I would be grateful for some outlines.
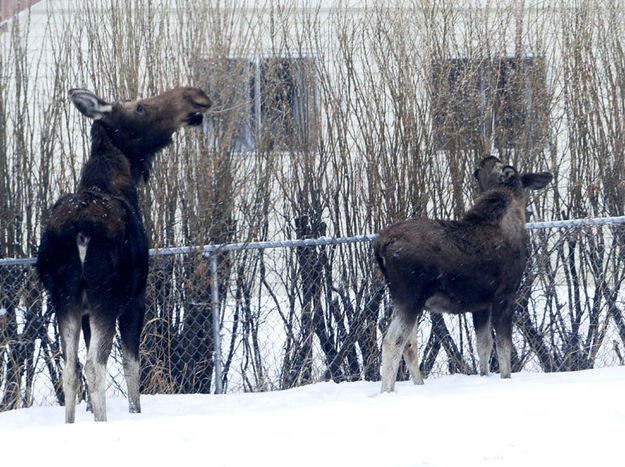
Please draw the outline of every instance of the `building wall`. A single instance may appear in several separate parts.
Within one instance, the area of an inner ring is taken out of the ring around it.
[[[35,4],[39,3],[42,0],[0,0],[0,22],[8,18],[14,14],[22,11],[26,9]]]
[[[212,232],[221,225],[236,224],[236,239],[281,238],[294,236],[293,218],[322,219],[329,235],[373,232],[389,222],[417,214],[451,218],[465,211],[474,193],[472,171],[478,158],[493,147],[486,137],[474,148],[435,147],[431,102],[438,96],[432,83],[433,57],[440,61],[471,58],[479,75],[484,56],[492,63],[496,57],[544,57],[550,143],[506,150],[500,157],[528,170],[559,170],[561,207],[542,195],[534,220],[558,218],[565,209],[568,217],[601,216],[615,211],[590,196],[600,194],[605,174],[620,174],[620,165],[608,170],[597,163],[610,160],[621,143],[618,107],[594,114],[600,104],[618,106],[619,90],[618,73],[607,76],[609,62],[620,68],[618,45],[604,50],[623,28],[623,7],[607,12],[602,2],[588,2],[588,9],[553,9],[546,0],[524,9],[512,0],[499,8],[452,8],[432,10],[422,7],[387,8],[373,4],[351,8],[338,1],[335,7],[275,6],[272,1],[259,8],[244,2],[228,2],[220,9],[199,1],[47,0],[36,5],[18,32],[24,37],[11,44],[12,34],[0,34],[0,98],[5,104],[6,138],[0,134],[0,157],[6,151],[6,174],[25,173],[10,183],[16,200],[7,204],[4,225],[12,226],[18,216],[27,225],[23,212],[32,213],[33,220],[20,231],[30,232],[28,244],[37,244],[40,212],[62,192],[74,189],[88,146],[87,124],[66,99],[70,87],[89,87],[106,99],[147,96],[177,84],[195,84],[213,93],[234,81],[198,64],[214,56],[223,69],[240,58],[304,56],[317,60],[318,133],[322,142],[308,152],[270,151],[240,154],[227,145],[229,135],[208,143],[209,150],[195,151],[196,134],[182,132],[178,145],[157,159],[148,189],[153,199],[148,226],[154,226],[154,241],[159,247],[204,240],[181,235],[185,231]],[[481,91],[468,102],[467,121],[489,95]],[[613,132],[609,120],[602,120],[592,129],[585,116],[611,116],[616,114]],[[217,116],[244,109],[244,105],[227,105],[225,100]],[[579,99],[579,110],[573,106],[572,92],[584,93],[590,99]],[[269,234],[256,226],[269,215]],[[585,148],[588,131],[594,140]],[[214,218],[216,227],[206,226]],[[461,120],[459,130],[468,128]]]

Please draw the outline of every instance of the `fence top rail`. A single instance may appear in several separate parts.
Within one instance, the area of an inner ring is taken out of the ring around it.
[[[196,253],[200,253],[209,255],[217,251],[253,250],[279,248],[286,247],[302,247],[332,245],[372,241],[378,236],[376,234],[375,234],[348,237],[322,237],[306,239],[288,240],[247,242],[228,244],[211,244],[198,247],[180,247],[164,248],[153,251],[152,249],[150,254],[159,255],[163,255]]]
[[[529,230],[543,229],[564,228],[568,228],[582,226],[607,225],[620,225],[625,224],[625,216],[619,216],[617,217],[589,218],[581,219],[564,220],[556,221],[531,222],[526,224],[526,229]]]
[[[150,256],[200,253],[206,255],[210,255],[216,252],[243,250],[254,250],[290,247],[301,247],[334,245],[365,242],[369,242],[377,238],[377,234],[370,234],[348,237],[324,237],[305,239],[273,241],[266,241],[246,242],[227,244],[212,244],[200,246],[188,246],[151,249]],[[620,225],[625,224],[625,216],[617,217],[593,218],[555,221],[536,222],[526,223],[526,230],[566,228],[585,226],[610,225]],[[36,257],[29,258],[8,258],[0,259],[0,267],[12,265],[28,265],[36,263]]]

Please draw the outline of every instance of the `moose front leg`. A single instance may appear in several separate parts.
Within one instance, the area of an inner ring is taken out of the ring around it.
[[[135,300],[130,304],[126,313],[119,317],[119,328],[121,337],[123,368],[127,386],[129,409],[130,413],[141,413],[140,396],[140,355],[139,350],[140,336],[143,325],[145,306],[144,292],[141,292]]]
[[[493,343],[491,316],[491,312],[490,308],[472,313],[473,320],[476,336],[476,340],[480,369],[479,371],[481,376],[487,376],[489,373],[490,359]]]
[[[511,304],[512,300],[507,299],[493,307],[493,313],[492,318],[494,322],[497,354],[501,378],[511,378],[511,362],[512,340],[512,310]]]

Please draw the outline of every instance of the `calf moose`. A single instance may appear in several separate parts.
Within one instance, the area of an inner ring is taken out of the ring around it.
[[[495,329],[497,354],[501,377],[509,379],[511,370],[512,326],[512,304],[526,264],[526,234],[525,230],[527,191],[544,188],[552,179],[551,173],[528,173],[520,175],[514,167],[502,164],[496,157],[490,156],[482,160],[475,174],[481,193],[470,210],[458,221],[415,218],[394,224],[381,231],[373,246],[376,259],[387,282],[395,308],[391,322],[383,340],[381,375],[383,392],[393,392],[402,352],[414,383],[423,384],[419,366],[416,338],[416,322],[423,309],[436,313],[448,312],[456,314],[472,312],[482,376],[488,374],[489,360],[493,344],[491,322]]]
[[[92,119],[90,156],[83,168],[77,192],[62,196],[48,212],[48,222],[42,235],[37,261],[38,273],[51,298],[56,315],[65,362],[63,374],[66,424],[74,422],[80,368],[77,355],[81,326],[87,347],[85,371],[95,421],[106,421],[106,402],[105,398],[106,368],[118,320],[122,347],[123,367],[127,385],[130,413],[140,413],[140,389],[139,342],[144,318],[146,281],[148,270],[148,242],[138,201],[137,185],[141,176],[147,181],[155,154],[171,143],[173,133],[183,126],[199,126],[210,104],[208,96],[199,88],[179,87],[147,99],[108,103],[89,91],[82,89],[69,90],[71,100],[81,113]]]

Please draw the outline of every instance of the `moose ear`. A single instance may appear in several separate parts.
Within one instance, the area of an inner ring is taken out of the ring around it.
[[[112,111],[112,105],[104,101],[93,93],[84,89],[69,89],[69,96],[74,104],[81,113],[86,116],[95,120],[100,119]]]
[[[500,180],[503,184],[504,183],[510,182],[513,178],[517,176],[518,173],[514,167],[507,165],[509,166],[505,166],[501,169]]]
[[[527,173],[522,175],[522,181],[524,188],[535,190],[543,188],[553,179],[553,175],[548,172],[542,172],[538,173]]]

